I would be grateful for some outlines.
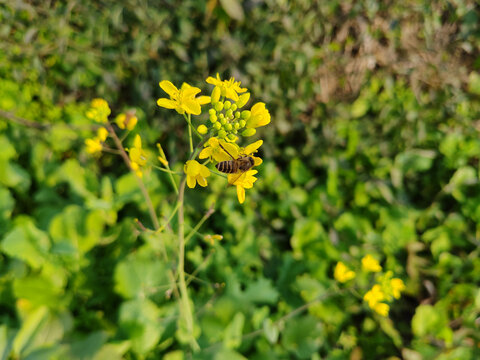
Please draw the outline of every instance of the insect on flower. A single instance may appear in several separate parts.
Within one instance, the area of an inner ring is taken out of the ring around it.
[[[253,167],[255,163],[253,157],[249,156],[241,156],[235,159],[220,143],[219,146],[233,159],[231,160],[221,161],[215,165],[218,171],[228,174],[240,173],[240,175]],[[233,180],[232,184],[236,182]]]

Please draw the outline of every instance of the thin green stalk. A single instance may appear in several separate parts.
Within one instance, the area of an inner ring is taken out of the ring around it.
[[[212,206],[197,224],[189,233],[186,237],[185,239],[185,243],[187,243],[193,235],[195,235],[199,229],[203,224],[215,211]]]
[[[187,122],[189,126],[189,132],[191,127],[193,130],[197,136],[198,136],[200,140],[203,140],[203,137],[192,124],[191,121],[191,117],[189,113],[188,118],[184,113],[184,117]]]
[[[185,259],[185,248],[184,225],[184,196],[186,181],[185,176],[181,183],[178,198],[179,209],[178,210],[178,219],[179,223],[178,234],[179,243],[178,266],[177,270],[180,293],[181,311],[184,311],[185,320],[188,333],[191,334],[190,345],[194,351],[201,350],[194,336],[194,321],[185,279],[184,263]]]

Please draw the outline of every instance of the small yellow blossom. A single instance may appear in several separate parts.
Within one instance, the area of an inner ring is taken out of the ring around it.
[[[240,88],[241,82],[237,81],[232,77],[228,80],[221,80],[219,75],[217,72],[216,77],[217,78],[209,77],[206,80],[206,82],[220,88],[221,95],[226,97],[235,101],[239,100],[238,94],[247,91],[247,88]]]
[[[97,99],[92,100],[90,109],[87,111],[86,115],[89,119],[102,123],[106,123],[108,120],[108,116],[110,115],[111,111],[108,104],[105,100],[100,98],[95,98]]]
[[[97,136],[100,141],[100,142],[104,142],[108,136],[108,130],[106,128],[102,127],[100,127],[97,131]]]
[[[201,112],[201,106],[210,102],[210,96],[201,96],[197,98],[196,95],[201,91],[199,88],[193,87],[186,83],[183,83],[180,90],[172,83],[170,81],[162,80],[159,84],[162,89],[170,96],[170,99],[162,98],[158,99],[157,105],[168,109],[175,109],[180,114],[188,113],[187,114],[199,115]]]
[[[391,279],[390,283],[392,290],[393,297],[396,299],[399,299],[401,295],[401,292],[405,290],[405,285],[401,279],[397,278],[392,278],[394,279]]]
[[[373,286],[371,290],[370,290],[364,295],[363,299],[368,302],[369,307],[373,309],[376,304],[384,300],[385,300],[385,295],[380,286],[380,285],[377,284]]]
[[[385,303],[382,303],[378,302],[380,303],[375,303],[372,309],[380,315],[385,317],[388,316],[389,310],[389,305]]]
[[[355,272],[351,270],[342,262],[338,262],[334,270],[334,278],[338,281],[342,283],[346,282],[352,279],[356,276]]]
[[[138,121],[138,119],[135,115],[134,111],[128,111],[130,112],[118,114],[116,118],[115,117],[115,122],[120,129],[122,129],[133,130],[136,125]]]
[[[187,176],[187,184],[189,188],[194,188],[197,182],[202,187],[207,187],[207,182],[206,178],[210,176],[210,170],[205,166],[199,163],[195,160],[188,160],[184,166],[184,171]]]
[[[141,136],[137,134],[134,139],[134,145],[132,148],[128,149],[130,161],[131,161],[130,165],[132,169],[136,174],[137,176],[142,177],[143,175],[141,168],[145,166],[147,162],[146,152],[142,148]]]
[[[208,242],[213,246],[215,242],[215,241],[219,241],[223,239],[223,236],[221,235],[216,234],[214,235],[208,235],[204,236],[204,240]]]
[[[233,185],[237,186],[237,195],[239,203],[242,204],[245,200],[245,189],[253,188],[253,183],[258,179],[254,176],[258,171],[256,170],[249,170],[247,171],[240,174],[242,175],[234,174],[228,174],[228,182]]]
[[[212,137],[205,143],[204,148],[199,155],[199,159],[203,159],[210,158],[218,162],[231,160],[233,156],[235,160],[239,155],[239,146],[233,143],[228,143],[215,137]],[[226,149],[229,154],[228,154],[223,150]],[[219,146],[222,145],[223,149]]]
[[[256,128],[267,125],[269,122],[270,124],[271,117],[269,112],[266,108],[264,103],[261,102],[254,105],[251,110],[250,116],[247,121],[246,126],[248,128]]]
[[[86,148],[87,153],[89,153],[93,155],[100,153],[102,150],[102,144],[101,144],[99,139],[97,138],[93,138],[95,139],[87,139],[85,140]]]
[[[163,165],[168,168],[169,164],[169,163],[164,152],[162,147],[160,143],[157,143],[157,147],[160,155],[157,157],[158,159],[162,164]]]
[[[205,135],[208,131],[208,130],[207,126],[206,126],[202,124],[197,127],[198,134],[199,132],[201,135]]]
[[[362,263],[362,267],[365,271],[376,272],[380,272],[382,269],[378,261],[369,254],[364,257],[363,257],[361,261]]]

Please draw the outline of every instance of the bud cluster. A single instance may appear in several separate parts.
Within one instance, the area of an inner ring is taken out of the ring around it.
[[[246,104],[250,97],[250,93],[245,93],[238,96],[238,100],[226,99],[222,94],[221,88],[216,85],[211,94],[211,107],[209,110],[209,129],[206,125],[201,125],[197,128],[199,132],[205,134],[210,130],[212,135],[220,139],[225,139],[226,141],[235,142],[239,135],[246,137],[255,134],[255,129],[246,128],[247,122],[251,116],[251,112],[248,110],[241,110]]]

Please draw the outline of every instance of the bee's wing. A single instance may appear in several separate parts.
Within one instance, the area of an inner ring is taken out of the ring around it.
[[[235,177],[233,181],[229,181],[231,180],[229,178],[228,180],[229,185],[234,185],[235,183],[245,172],[241,171],[237,174],[239,175]],[[235,173],[234,175],[236,175]]]

